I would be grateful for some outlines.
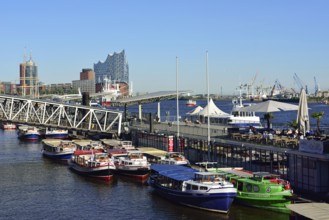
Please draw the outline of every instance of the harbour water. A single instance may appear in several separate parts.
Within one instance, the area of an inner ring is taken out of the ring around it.
[[[65,163],[57,163],[42,156],[41,151],[42,142],[23,142],[18,139],[15,131],[6,131],[0,130],[0,137],[1,141],[0,152],[0,219],[112,219],[199,219],[276,219],[289,219],[289,215],[263,210],[235,205],[232,206],[229,215],[208,212],[178,205],[166,200],[154,193],[151,187],[146,184],[141,183],[134,180],[120,177],[115,177],[113,181],[109,183],[97,181],[82,177],[70,171]]]
[[[208,212],[178,205],[159,197],[147,184],[116,176],[113,181],[109,183],[96,181],[82,177],[70,171],[65,163],[57,163],[43,157],[41,153],[42,144],[38,141],[34,142],[24,142],[19,140],[15,131],[6,131],[0,130],[0,138],[1,142],[0,149],[0,219],[118,219],[243,219],[290,219],[289,215],[253,208],[241,206],[234,204],[228,215]],[[312,112],[325,111],[324,117],[321,121],[321,125],[329,127],[329,115],[328,106],[321,104],[309,104]],[[283,125],[296,117],[296,112],[287,112],[283,113],[275,113],[274,122]],[[162,102],[162,115],[166,118],[166,112],[170,111],[170,115],[175,115],[175,100]],[[231,105],[229,101],[216,102],[218,107],[227,112],[230,112]],[[145,105],[144,112],[156,112],[156,103],[153,107]],[[187,108],[184,102],[180,102],[182,115],[192,108]],[[204,106],[207,101],[198,101],[199,105]],[[311,126],[315,127],[316,122],[311,119]]]

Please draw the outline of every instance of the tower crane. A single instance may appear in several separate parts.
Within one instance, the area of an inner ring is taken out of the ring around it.
[[[295,72],[293,78],[294,79],[296,83],[299,88],[299,90],[304,89],[305,89],[306,94],[308,94],[308,89],[306,84],[304,83],[303,82],[297,75]]]

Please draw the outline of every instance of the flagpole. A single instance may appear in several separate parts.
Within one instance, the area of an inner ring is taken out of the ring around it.
[[[179,131],[180,133],[179,128],[179,101],[178,86],[178,58],[176,55],[176,100],[177,116],[177,141],[179,137]]]
[[[208,51],[206,51],[206,72],[207,88],[207,114],[208,118],[207,123],[207,136],[208,136],[207,140],[208,152],[208,162],[210,159],[210,124],[209,107],[209,84],[208,67]]]

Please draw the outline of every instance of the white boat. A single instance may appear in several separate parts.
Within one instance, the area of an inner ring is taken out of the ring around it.
[[[91,150],[78,150],[76,151],[75,151],[71,158],[69,162],[69,168],[73,171],[81,175],[85,176],[104,180],[109,181],[112,179],[113,175],[113,170],[115,170],[116,169],[114,165],[113,160],[109,157],[107,153],[100,152]]]
[[[158,194],[176,203],[191,207],[215,212],[228,213],[232,203],[237,194],[237,190],[232,183],[226,181],[224,177],[219,173],[203,172],[187,167],[181,166],[154,164],[151,168],[152,173],[149,180],[149,183]]]
[[[62,129],[56,129],[50,130],[46,129],[45,134],[45,138],[60,139],[64,139],[68,138],[68,130]]]
[[[31,127],[27,126],[28,127],[23,126],[25,127],[20,127],[19,130],[18,134],[18,138],[25,140],[36,140],[40,139],[41,135],[39,129],[35,127]]]
[[[188,166],[190,165],[189,161],[186,158],[182,153],[178,152],[169,152],[164,156],[166,157],[161,158],[159,162],[161,164],[179,165]]]
[[[43,140],[43,147],[42,152],[43,156],[53,159],[62,160],[66,160],[70,159],[72,155],[76,149],[76,143],[75,145],[72,141],[56,140],[51,140],[47,139],[49,140]]]
[[[150,171],[150,164],[145,156],[140,151],[136,150],[134,151],[130,150],[124,155],[112,155],[116,169],[115,172],[119,174],[135,178],[143,181],[147,179]]]
[[[197,105],[195,104],[197,104],[195,100],[190,99],[186,102],[186,106],[192,107]]]
[[[102,106],[110,106],[112,101],[116,100],[120,95],[120,92],[119,83],[112,83],[112,81],[106,77],[103,80],[102,94],[103,92],[104,94],[101,98],[100,102]]]
[[[4,130],[15,130],[16,129],[16,125],[12,123],[6,123],[2,124],[3,131]]]

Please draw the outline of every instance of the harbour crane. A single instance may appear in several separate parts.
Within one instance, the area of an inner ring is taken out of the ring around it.
[[[295,72],[293,78],[297,85],[299,90],[304,89],[305,89],[306,94],[308,94],[308,89],[306,84],[304,83],[303,82],[297,75]]]

